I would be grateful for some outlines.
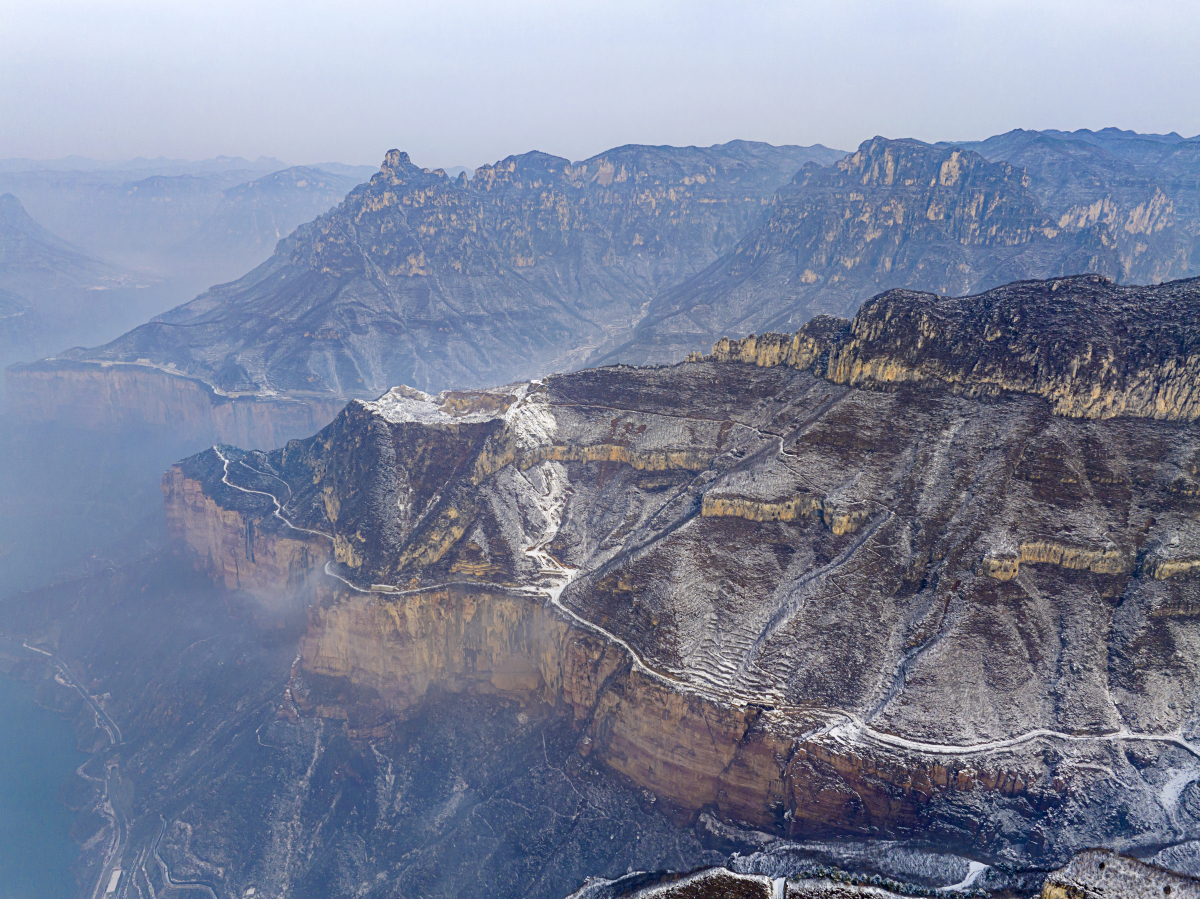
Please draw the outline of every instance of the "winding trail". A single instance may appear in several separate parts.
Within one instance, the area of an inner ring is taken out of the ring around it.
[[[562,603],[561,595],[580,573],[578,569],[563,564],[547,550],[560,529],[570,486],[552,461],[543,463],[547,489],[544,493],[525,477],[535,494],[546,523],[542,533],[522,552],[536,564],[540,584],[515,588],[516,593],[545,600],[569,620],[615,644],[628,653],[633,669],[671,688],[726,704],[763,702],[762,692],[749,693],[731,686],[728,690],[713,690],[662,671],[648,664],[638,651],[625,640]],[[1039,727],[1008,738],[964,744],[936,743],[906,738],[872,728],[859,715],[849,710],[775,704],[775,708],[783,714],[801,712],[828,715],[828,722],[810,733],[811,739],[824,736],[854,745],[872,744],[892,749],[937,756],[975,756],[1001,751],[1038,740],[1051,740],[1069,743],[1145,742],[1175,745],[1200,760],[1200,747],[1185,738],[1181,731],[1164,734],[1140,733],[1123,729],[1105,734],[1073,734]],[[455,586],[494,589],[512,593],[514,586],[466,581],[446,582],[403,591],[385,585],[359,586],[332,570],[333,562],[326,563],[323,572],[360,594],[413,595]],[[272,499],[275,516],[289,528],[333,541],[331,534],[297,526],[288,519],[278,498],[272,493],[239,486],[229,480],[230,460],[214,445],[213,451],[224,464],[222,482],[235,490]],[[827,573],[860,547],[892,514],[882,506],[882,513],[840,557],[813,577]],[[783,436],[734,422],[766,439],[779,441],[778,451],[785,456]],[[254,468],[239,460],[238,464],[263,477],[282,479]],[[623,412],[615,407],[594,404],[599,408]],[[669,414],[665,417],[689,418]]]
[[[1180,731],[1163,734],[1141,733],[1123,729],[1105,734],[1074,734],[1043,728],[1033,729],[1010,738],[967,744],[943,744],[913,740],[879,731],[866,725],[859,717],[848,712],[840,712],[849,720],[828,730],[830,736],[852,742],[865,741],[900,749],[934,755],[951,756],[981,754],[998,751],[1041,739],[1073,743],[1123,742],[1150,742],[1176,745],[1200,760],[1200,747],[1186,739]]]
[[[106,890],[128,841],[129,829],[129,814],[119,797],[122,780],[118,761],[110,760],[105,764],[105,777],[97,778],[83,772],[84,764],[76,771],[86,779],[103,783],[103,791],[100,800],[100,812],[111,823],[113,835],[96,883],[91,892],[92,899],[100,899]],[[110,750],[119,746],[123,740],[120,728],[71,672],[67,664],[50,652],[0,634],[2,639],[48,660],[61,677],[61,683],[75,690],[85,701],[93,713],[96,727],[104,731],[108,737]]]
[[[162,817],[160,830],[152,848],[152,854],[166,883],[170,888],[183,891],[192,890],[198,890],[206,893],[214,899],[220,899],[213,887],[206,883],[195,881],[177,881],[172,878],[169,867],[159,852],[160,845],[166,830],[167,824],[166,820]]]
[[[105,731],[112,746],[119,745],[122,741],[121,731],[115,722],[99,705],[74,676],[64,662],[49,652],[30,645],[26,642],[20,640],[20,645],[27,650],[46,657],[55,667],[59,671],[70,687],[74,688],[94,712],[97,727]]]

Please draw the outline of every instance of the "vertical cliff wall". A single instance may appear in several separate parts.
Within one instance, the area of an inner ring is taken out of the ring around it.
[[[303,562],[293,541],[320,543],[308,583],[319,581],[290,694],[302,712],[346,719],[351,735],[373,733],[420,709],[430,693],[484,692],[558,708],[577,728],[576,750],[690,818],[707,807],[723,818],[790,835],[842,832],[908,835],[1024,858],[1063,858],[1065,852],[1126,836],[1130,819],[1146,845],[1188,838],[1198,827],[1185,795],[1200,774],[1196,729],[1198,611],[1197,434],[1188,420],[1156,420],[1152,406],[1120,419],[1059,415],[1050,397],[1003,388],[981,396],[931,380],[863,390],[782,363],[795,344],[782,338],[730,349],[730,359],[660,368],[592,370],[494,390],[427,395],[400,387],[371,404],[355,401],[322,433],[268,454],[219,447],[179,464],[184,484],[167,491],[179,531],[223,583],[253,592],[287,592]],[[1137,335],[1136,322],[1100,319],[1094,323],[1117,350]],[[1005,371],[1020,333],[979,362]],[[906,326],[883,336],[907,359]],[[1060,338],[1044,365],[1053,368],[1065,343]],[[1042,333],[1041,319],[1022,313],[1020,321]],[[922,346],[937,359],[944,337]]]
[[[601,763],[616,775],[654,793],[685,820],[707,807],[725,818],[798,836],[829,831],[915,833],[930,827],[930,810],[959,796],[1018,797],[1027,808],[1057,803],[1059,789],[1045,765],[1011,759],[1015,769],[924,758],[881,748],[867,753],[828,736],[839,719],[819,710],[765,708],[720,702],[639,666],[625,648],[577,624],[537,596],[463,586],[402,591],[384,587],[364,592],[323,574],[330,542],[264,523],[264,498],[242,493],[245,509],[223,507],[208,495],[219,472],[214,463],[207,476],[190,477],[177,465],[164,478],[164,495],[172,534],[183,541],[198,563],[228,588],[267,598],[293,596],[308,579],[320,578],[309,595],[315,598],[291,695],[311,714],[346,719],[352,732],[370,733],[382,706],[400,716],[421,703],[430,691],[495,693],[524,702],[556,705],[577,722],[579,752]],[[366,689],[350,698],[336,683]]]
[[[83,430],[149,427],[167,429],[179,438],[265,449],[283,445],[287,440],[307,436],[332,421],[345,403],[339,398],[328,396],[299,397],[220,394],[201,381],[149,366],[76,363],[36,363],[10,367],[5,373],[9,413],[18,419],[36,422],[69,422]]]

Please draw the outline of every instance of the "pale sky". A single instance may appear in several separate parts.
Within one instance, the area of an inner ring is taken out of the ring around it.
[[[218,155],[275,156],[291,163],[330,161],[377,165],[389,147],[405,149],[423,166],[475,165],[536,148],[577,160],[622,143],[710,144],[735,138],[852,148],[871,136],[969,140],[1015,128],[1121,128],[1196,135],[1200,127],[1200,2],[1109,0],[902,0],[898,2],[625,2],[434,0],[424,3],[310,0],[173,2],[169,0],[0,0],[0,156],[53,157],[72,154],[108,159],[163,155],[195,159]]]

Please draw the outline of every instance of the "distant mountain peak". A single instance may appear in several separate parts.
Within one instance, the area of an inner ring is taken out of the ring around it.
[[[386,171],[393,170],[413,165],[408,153],[397,149],[391,149],[387,153],[381,166],[381,170]]]
[[[129,274],[92,258],[46,229],[30,216],[21,201],[11,193],[0,195],[0,287],[29,299],[36,299],[43,291],[65,287],[80,289],[95,289],[128,284]]]

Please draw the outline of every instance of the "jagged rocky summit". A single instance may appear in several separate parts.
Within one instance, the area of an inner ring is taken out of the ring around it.
[[[1134,289],[1087,278],[1020,284],[967,301],[897,291],[865,307],[853,324],[820,320],[797,337],[727,343],[711,357],[670,367],[591,369],[502,388],[429,394],[398,387],[374,402],[353,401],[322,433],[267,454],[219,447],[178,464],[163,481],[170,526],[221,584],[273,603],[313,602],[290,689],[298,714],[345,719],[349,733],[378,734],[437,695],[482,691],[554,708],[574,722],[577,754],[652,795],[686,824],[702,814],[792,840],[846,834],[916,840],[996,865],[1059,865],[1081,848],[1106,845],[1187,867],[1200,845],[1200,709],[1200,438],[1194,422],[1197,281]]]
[[[705,149],[623,147],[577,164],[542,153],[529,153],[478,169],[471,181],[416,167],[405,153],[390,151],[378,175],[352,192],[339,208],[292,233],[266,265],[233,284],[218,288],[80,359],[167,362],[226,391],[323,391],[346,397],[375,397],[396,383],[441,387],[449,383],[475,386],[570,366],[617,329],[628,327],[658,288],[704,268],[748,229],[776,189],[802,162],[824,156],[818,149],[738,143]]]
[[[631,342],[611,355],[616,359],[641,362],[680,357],[698,345],[709,345],[723,333],[758,331],[799,325],[818,314],[850,315],[864,301],[888,288],[908,288],[962,296],[1020,279],[1093,272],[1116,277],[1121,274],[1120,254],[1108,228],[1093,221],[1059,222],[1042,208],[1023,169],[956,147],[935,147],[916,141],[875,138],[831,167],[807,166],[777,192],[769,218],[709,270],[656,297]]]
[[[1117,246],[1121,261],[1121,280],[1134,283],[1158,282],[1196,274],[1200,245],[1200,184],[1194,175],[1200,167],[1200,138],[1183,139],[1178,135],[1146,135],[1110,128],[1097,132],[1084,131],[1068,132],[1015,130],[983,141],[958,144],[993,161],[1004,160],[1027,171],[1031,190],[1061,228],[1102,224]]]
[[[377,176],[350,193],[343,204],[282,240],[270,260],[237,282],[219,286],[101,348],[73,351],[7,372],[12,410],[34,420],[69,418],[76,426],[157,425],[205,438],[270,448],[326,424],[349,397],[373,398],[399,382],[427,388],[484,385],[578,366],[592,351],[632,328],[654,293],[701,270],[729,248],[756,222],[776,189],[805,161],[832,161],[837,151],[737,142],[709,148],[623,146],[578,164],[537,152],[509,158],[457,179],[413,165],[406,153],[390,152]],[[230,210],[231,221],[254,210]]]

